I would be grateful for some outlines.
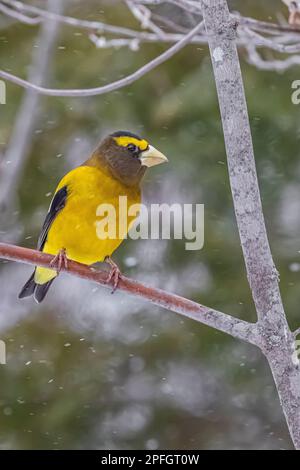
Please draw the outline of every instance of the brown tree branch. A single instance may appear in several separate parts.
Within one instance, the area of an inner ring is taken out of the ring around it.
[[[259,345],[259,338],[256,324],[249,323],[221,312],[202,305],[177,295],[162,290],[157,288],[151,287],[126,277],[122,276],[118,286],[118,290],[125,292],[164,308],[219,330],[241,340],[245,341],[257,346]],[[4,243],[0,243],[0,258],[38,266],[48,267],[53,256],[34,250]],[[107,284],[108,271],[102,270],[97,270],[93,268],[73,261],[69,261],[68,268],[62,267],[62,270],[81,278],[89,280],[107,288],[112,288],[112,284]]]

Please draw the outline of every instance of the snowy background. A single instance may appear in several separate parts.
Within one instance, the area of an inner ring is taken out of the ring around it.
[[[112,296],[106,290],[79,279],[63,275],[53,285],[44,303],[38,307],[32,300],[18,301],[17,294],[31,271],[31,267],[1,261],[0,280],[0,338],[7,342],[7,366],[0,366],[0,449],[63,449],[67,448],[132,449],[241,449],[292,448],[269,369],[264,358],[256,349],[199,324],[117,292]],[[34,248],[52,194],[58,181],[65,172],[83,161],[101,138],[112,130],[127,129],[143,135],[168,156],[170,163],[147,173],[144,189],[144,202],[205,203],[205,244],[201,252],[184,251],[184,241],[125,241],[114,257],[126,274],[250,321],[255,321],[255,313],[246,278],[232,205],[221,126],[209,56],[206,47],[190,46],[170,61],[131,86],[108,95],[89,98],[34,98],[14,85],[7,85],[7,104],[0,107],[0,175],[6,175],[13,149],[12,144],[30,120],[31,129],[22,145],[19,174],[0,201],[4,207],[0,221],[0,239]],[[300,320],[300,183],[299,108],[291,103],[291,82],[300,78],[300,69],[294,68],[284,74],[259,71],[245,63],[240,51],[263,203],[274,258],[281,275],[281,289],[291,327],[298,327]],[[93,87],[128,74],[162,51],[166,46],[149,44],[135,52],[128,49],[96,49],[82,29],[58,26],[48,52],[43,81],[53,87]],[[22,76],[32,73],[32,63],[45,38],[39,26],[25,26],[0,16],[0,67]],[[65,14],[135,27],[136,23],[120,2],[90,0],[83,2],[71,0],[63,4]],[[280,1],[236,0],[229,5],[245,15],[275,21],[279,12],[287,14]],[[174,8],[170,14],[179,22],[181,13]],[[31,103],[33,113],[23,112]],[[34,3],[47,8],[46,1]]]

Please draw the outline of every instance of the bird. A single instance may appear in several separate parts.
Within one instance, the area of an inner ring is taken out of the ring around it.
[[[128,206],[141,203],[141,183],[147,169],[151,167],[168,161],[167,157],[153,146],[145,139],[130,131],[118,131],[110,134],[101,141],[87,160],[79,166],[73,169],[62,178],[57,187],[44,221],[37,245],[39,251],[53,255],[49,268],[41,267],[35,267],[34,271],[19,293],[19,299],[32,296],[37,303],[42,302],[46,295],[51,285],[63,267],[68,268],[68,259],[88,265],[98,262],[107,262],[110,266],[110,270],[107,280],[108,284],[113,281],[114,292],[118,284],[121,273],[116,263],[110,257],[122,242],[137,216],[126,214],[127,220],[123,231],[118,232],[117,236],[107,238],[99,237],[96,228],[97,208],[102,204],[111,204],[118,214],[120,196],[126,196]],[[121,224],[120,216],[116,215],[116,226]]]
[[[290,25],[296,27],[300,26],[300,1],[298,0],[282,0],[287,6],[289,9],[289,20],[288,20]]]

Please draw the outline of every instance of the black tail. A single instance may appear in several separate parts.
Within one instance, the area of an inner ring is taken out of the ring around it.
[[[46,295],[51,285],[55,278],[52,279],[44,284],[36,284],[36,287],[34,293],[34,299],[35,299],[37,303],[41,303],[44,298]]]
[[[23,298],[28,297],[34,294],[35,288],[36,288],[36,284],[34,280],[35,270],[33,273],[27,282],[26,282],[18,296],[20,299]]]
[[[25,284],[22,289],[18,297],[21,299],[33,295],[37,303],[41,303],[44,298],[46,295],[54,279],[53,279],[46,283],[41,285],[36,283],[34,279],[35,272],[35,270],[29,279]]]

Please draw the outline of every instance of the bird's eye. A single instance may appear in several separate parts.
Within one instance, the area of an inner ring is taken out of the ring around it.
[[[139,150],[137,146],[133,144],[129,144],[128,143],[127,148],[131,153],[138,153]]]

